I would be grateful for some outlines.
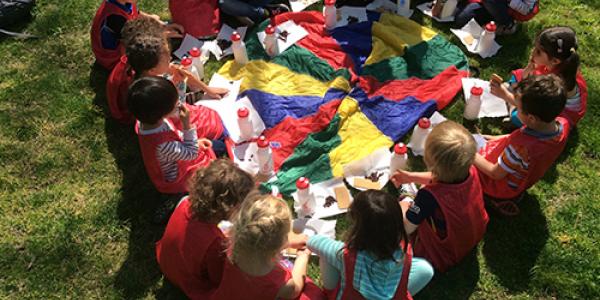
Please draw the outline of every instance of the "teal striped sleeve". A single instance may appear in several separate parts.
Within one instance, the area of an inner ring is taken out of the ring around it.
[[[307,244],[308,249],[316,254],[320,257],[325,259],[328,263],[334,267],[339,270],[343,270],[343,261],[342,250],[344,246],[344,243],[330,238],[323,235],[316,235],[309,238]]]

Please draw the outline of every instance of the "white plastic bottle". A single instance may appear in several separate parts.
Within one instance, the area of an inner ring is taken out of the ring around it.
[[[457,0],[447,0],[444,4],[442,10],[440,14],[440,19],[445,19],[451,16],[453,16],[457,6],[458,2]]]
[[[196,68],[198,75],[198,80],[202,80],[204,76],[204,64],[201,51],[197,47],[193,47],[189,52],[192,60],[192,65]]]
[[[473,86],[470,91],[470,96],[466,102],[464,111],[463,115],[465,119],[470,120],[476,120],[479,114],[481,106],[481,96],[483,93],[483,88],[475,86]]]
[[[270,24],[266,27],[265,32],[266,34],[264,42],[265,44],[265,49],[267,53],[270,57],[273,57],[279,54],[279,50],[277,40],[276,32],[276,28]]]
[[[199,76],[198,71],[194,65],[193,66],[193,62],[191,58],[185,57],[185,58],[181,60],[181,65],[195,77],[196,79],[201,80]]]
[[[241,40],[241,37],[235,30],[231,36],[232,45],[232,49],[236,63],[241,64],[239,65],[244,65],[248,63],[248,58],[246,48],[244,41]]]
[[[495,34],[497,27],[494,21],[491,22],[487,24],[486,24],[484,29],[479,39],[479,42],[477,46],[477,51],[480,52],[485,52],[492,47],[493,43],[495,39]]]
[[[397,6],[396,13],[399,15],[407,17],[410,15],[410,0],[397,0]]]
[[[425,148],[425,142],[428,135],[431,131],[431,121],[427,118],[421,118],[418,122],[413,131],[410,142],[413,154],[418,155],[423,155]]]
[[[250,112],[248,108],[244,107],[240,107],[237,112],[238,118],[238,124],[240,131],[240,137],[244,140],[248,140],[252,138],[254,133],[252,121],[249,116]]]
[[[309,179],[304,177],[300,177],[296,182],[298,203],[301,209],[297,212],[300,217],[306,217],[311,216],[315,213],[316,204],[315,200],[310,190],[310,183]]]
[[[390,162],[390,175],[394,173],[397,170],[406,168],[408,158],[407,149],[406,145],[402,143],[397,143],[394,147]]]
[[[265,136],[260,136],[257,141],[258,150],[257,151],[257,159],[259,167],[259,174],[271,177],[274,173],[273,166],[272,151],[269,145],[269,141],[267,140]]]
[[[337,10],[335,6],[336,1],[334,0],[325,0],[325,4],[323,13],[325,18],[325,28],[326,30],[330,30],[334,29],[337,22]]]

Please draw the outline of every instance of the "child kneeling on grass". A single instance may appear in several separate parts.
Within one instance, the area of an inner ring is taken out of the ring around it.
[[[288,243],[288,238],[291,228],[291,212],[286,202],[273,196],[251,193],[243,202],[233,221],[234,225],[232,229],[229,250],[229,258],[226,262],[220,286],[211,299],[218,300],[242,299],[249,300],[278,299],[325,299],[324,293],[306,275],[310,251],[306,250],[299,250],[293,267],[288,266],[290,261],[282,260],[281,252],[289,246],[294,247],[298,245]]]
[[[150,15],[140,11],[138,9],[136,0],[103,0],[101,5],[98,9],[92,23],[91,32],[91,39],[92,49],[95,55],[97,63],[108,70],[111,70],[118,63],[120,58],[123,53],[123,47],[121,43],[121,32],[126,22],[138,18],[138,16],[145,16],[161,21],[157,15]],[[184,28],[177,24],[162,25],[165,33],[172,37],[181,37]]]
[[[207,166],[215,157],[210,140],[206,139],[198,139],[196,128],[190,126],[189,112],[186,106],[179,104],[177,91],[173,83],[166,79],[159,77],[144,77],[135,81],[130,88],[128,97],[130,110],[138,121],[135,128],[139,141],[145,166],[150,178],[159,192],[167,194],[185,193],[188,191],[187,182],[196,169]],[[182,125],[183,132],[177,129],[168,118],[174,114],[178,114]]]
[[[520,211],[515,203],[522,198],[524,192],[541,178],[557,159],[565,147],[571,124],[566,119],[558,116],[565,107],[566,99],[566,92],[561,79],[555,75],[540,75],[528,77],[517,84],[515,97],[519,120],[525,125],[508,135],[498,136],[487,136],[488,142],[475,159],[474,163],[479,171],[484,194],[491,205],[506,215],[516,215]]]
[[[358,194],[349,208],[348,215],[351,223],[344,242],[339,241],[320,235],[311,236],[306,242],[307,248],[320,256],[321,278],[329,299],[406,299],[411,295],[418,293],[433,277],[434,271],[431,265],[422,258],[412,257],[412,249],[403,225],[402,210],[396,199],[392,196],[384,192],[375,190],[368,190]]]
[[[415,182],[423,185],[413,201],[401,200],[402,211],[404,215],[404,225],[409,235],[416,231],[415,242],[415,255],[421,256],[428,260],[438,270],[442,272],[461,261],[479,242],[483,238],[488,221],[488,216],[485,210],[481,185],[476,168],[472,165],[476,155],[476,144],[471,134],[461,125],[451,121],[445,121],[435,127],[427,138],[425,148],[424,161],[429,172],[410,172],[399,170],[392,176],[391,180],[397,187],[404,183]]]
[[[167,279],[178,287],[191,299],[208,299],[220,284],[225,260],[226,238],[222,232],[217,226],[220,221],[228,220],[254,186],[254,182],[251,175],[236,167],[231,161],[220,159],[212,162],[207,168],[197,170],[190,183],[190,196],[182,199],[170,218],[162,238],[156,245],[157,260],[161,270]]]

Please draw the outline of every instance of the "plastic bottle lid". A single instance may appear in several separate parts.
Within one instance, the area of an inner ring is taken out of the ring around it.
[[[483,93],[483,88],[481,87],[473,86],[470,91],[471,93],[471,95],[477,96],[481,96]]]
[[[239,118],[245,118],[249,116],[249,112],[248,108],[244,107],[242,107],[238,109],[237,113]]]
[[[267,148],[269,146],[269,142],[266,138],[266,137],[261,135],[258,139],[257,142],[257,146],[260,148]]]
[[[336,1],[334,0],[325,0],[324,2],[326,6],[331,6],[335,5]]]
[[[400,155],[406,154],[407,152],[407,147],[406,145],[402,143],[399,143],[394,146],[394,153]]]
[[[305,177],[301,177],[296,181],[296,185],[297,189],[306,189],[309,187],[310,183],[309,179]]]
[[[188,67],[192,64],[192,60],[189,58],[187,57],[182,60],[181,61],[181,65],[185,67]]]
[[[193,47],[189,52],[191,56],[195,58],[195,57],[199,57],[201,54],[201,52],[197,47]]]
[[[275,27],[271,25],[268,25],[265,30],[265,33],[269,35],[274,34],[275,32]]]
[[[418,126],[423,129],[427,129],[428,128],[431,126],[431,123],[429,119],[425,117],[423,118],[421,118],[418,122]]]
[[[235,31],[234,31],[231,36],[231,41],[236,42],[236,41],[240,41],[241,40],[241,36]]]
[[[485,25],[485,30],[489,32],[495,32],[497,28],[497,27],[494,21],[491,21],[491,22]]]

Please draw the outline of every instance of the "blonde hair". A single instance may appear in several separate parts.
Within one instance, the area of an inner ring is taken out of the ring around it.
[[[455,183],[468,178],[469,170],[475,158],[477,148],[476,143],[472,135],[461,125],[452,121],[446,121],[436,125],[427,138],[425,148],[424,160],[427,167],[432,173],[434,178],[439,182],[450,183]]]
[[[229,249],[232,261],[235,263],[240,261],[245,256],[258,257],[261,259],[267,260],[276,256],[287,241],[287,236],[290,231],[292,218],[291,212],[286,202],[281,199],[268,195],[261,195],[257,192],[251,192],[244,201],[232,221],[234,225],[232,229]]]

